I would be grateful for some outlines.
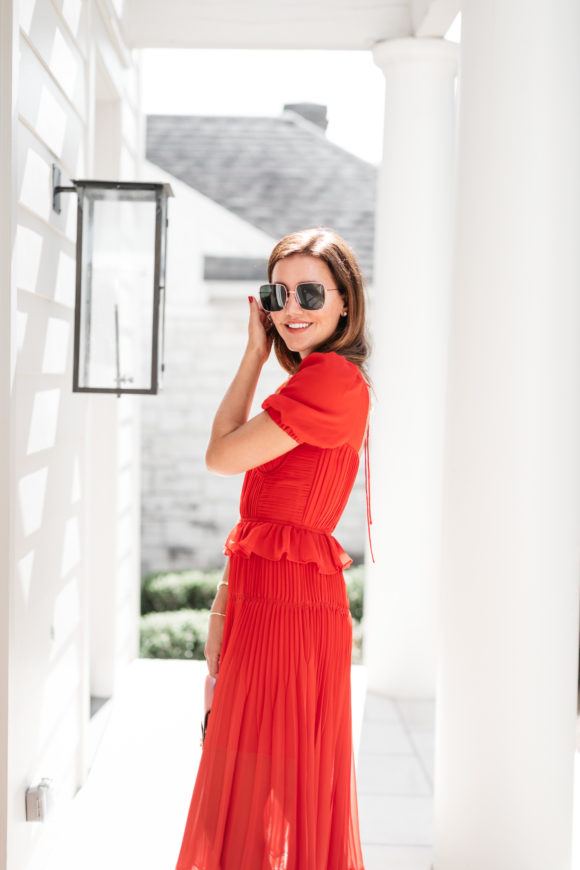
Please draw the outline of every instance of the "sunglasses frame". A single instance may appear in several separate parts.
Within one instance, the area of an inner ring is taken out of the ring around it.
[[[261,307],[269,313],[277,313],[284,310],[288,301],[290,294],[294,293],[297,302],[301,309],[308,311],[320,310],[325,306],[327,292],[338,291],[338,288],[327,288],[322,282],[314,281],[304,281],[298,283],[293,290],[289,290],[283,282],[271,282],[260,285],[259,290],[259,296]],[[262,288],[266,288],[280,287],[284,288],[285,296],[284,303],[281,308],[270,309],[265,307],[263,303],[262,292]],[[300,288],[304,286],[313,286],[322,287],[322,304],[317,307],[310,307],[303,304],[301,297]]]

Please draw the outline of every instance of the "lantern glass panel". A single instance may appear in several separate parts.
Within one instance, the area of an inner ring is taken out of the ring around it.
[[[82,211],[82,252],[78,380],[79,388],[102,389],[151,390],[154,317],[157,196],[155,190],[127,190],[80,188],[79,193],[79,207]]]

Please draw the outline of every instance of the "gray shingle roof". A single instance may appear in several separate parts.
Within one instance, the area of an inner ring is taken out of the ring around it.
[[[279,117],[190,116],[153,115],[147,117],[147,159],[276,239],[296,230],[313,226],[330,226],[346,239],[357,255],[366,280],[372,277],[376,167],[329,141],[320,128],[293,112],[287,110]]]
[[[235,257],[204,256],[204,280],[220,281],[229,280],[255,280],[263,282],[267,282],[267,259]]]

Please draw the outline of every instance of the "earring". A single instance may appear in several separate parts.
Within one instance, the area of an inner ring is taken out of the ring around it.
[[[341,314],[342,317],[346,317],[347,315],[347,311],[343,311]]]

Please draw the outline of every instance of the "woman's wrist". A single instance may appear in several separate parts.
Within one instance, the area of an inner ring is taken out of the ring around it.
[[[259,374],[263,366],[267,360],[269,354],[266,349],[257,347],[249,341],[245,349],[243,361],[247,361],[251,365],[256,367]]]
[[[215,609],[223,611],[226,605],[228,597],[228,591],[227,586],[221,586],[218,590],[212,605],[212,609]]]
[[[227,586],[223,586],[219,588],[217,593],[210,608],[210,615],[217,614],[224,616],[226,609],[228,596],[227,591]]]

